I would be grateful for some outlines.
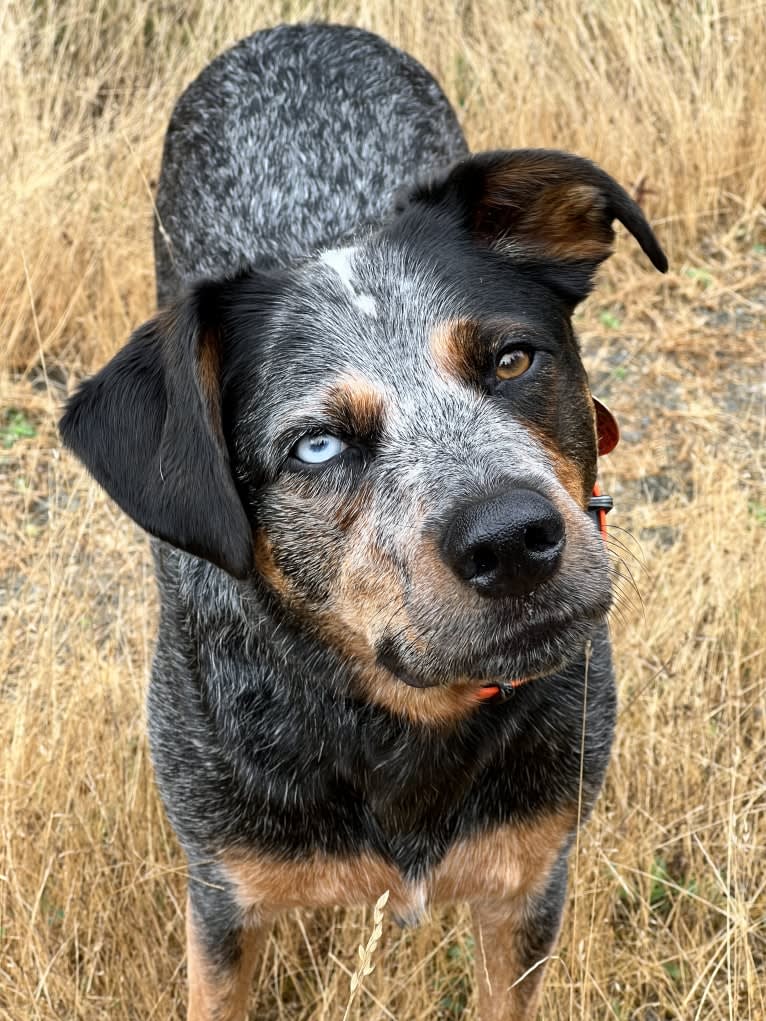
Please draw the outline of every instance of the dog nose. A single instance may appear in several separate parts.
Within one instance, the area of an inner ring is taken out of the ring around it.
[[[441,551],[443,559],[461,580],[475,588],[480,594],[492,597],[527,594],[553,575],[558,568],[565,544],[564,519],[551,502],[539,493],[525,489],[516,489],[460,508],[443,533]]]

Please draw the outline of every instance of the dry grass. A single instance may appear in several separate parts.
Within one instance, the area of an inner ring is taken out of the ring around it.
[[[567,0],[406,5],[399,1],[324,4],[212,2],[150,4],[139,0],[30,0],[0,7],[1,166],[8,172],[0,219],[1,436],[0,573],[4,785],[0,843],[0,1016],[4,1019],[163,1019],[179,1016],[183,999],[183,862],[157,802],[147,757],[141,708],[156,611],[145,541],[59,448],[54,426],[64,379],[100,364],[152,310],[151,195],[166,117],[179,90],[221,46],[265,24],[317,15],[369,26],[408,48],[436,72],[459,109],[473,146],[556,145],[591,155],[628,184],[649,189],[645,203],[669,248],[674,270],[661,282],[624,245],[579,320],[592,378],[620,415],[626,440],[604,467],[605,482],[619,498],[612,536],[642,595],[627,589],[613,620],[623,710],[607,787],[572,865],[572,889],[557,958],[549,966],[544,1017],[760,1021],[766,1018],[766,710],[764,703],[766,522],[762,337],[766,323],[766,131],[766,6],[762,3]],[[348,1009],[348,1018],[416,1020],[472,1017],[471,939],[457,911],[414,933],[384,930],[374,969]],[[341,1019],[347,1006],[358,944],[368,940],[372,914],[339,912],[289,919],[279,925],[259,977],[261,1021]]]

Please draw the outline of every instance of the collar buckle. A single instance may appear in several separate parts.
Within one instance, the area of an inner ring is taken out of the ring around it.
[[[513,693],[515,688],[521,686],[525,681],[520,681],[505,683],[496,683],[489,685],[482,685],[478,690],[476,694],[477,699],[481,701],[490,701],[494,703],[501,703],[507,701]]]
[[[607,540],[607,528],[606,515],[612,509],[614,504],[613,500],[610,496],[601,493],[597,483],[593,489],[593,494],[588,501],[587,510],[591,516],[603,539]]]

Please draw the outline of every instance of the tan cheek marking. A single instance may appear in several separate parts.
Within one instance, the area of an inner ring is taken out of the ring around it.
[[[395,567],[382,551],[364,541],[364,512],[368,505],[366,497],[360,493],[354,530],[346,539],[351,549],[341,566],[334,592],[325,607],[312,609],[312,621],[325,640],[345,658],[354,669],[356,687],[363,696],[386,709],[419,725],[444,727],[454,725],[479,708],[475,683],[453,684],[448,687],[414,688],[399,680],[386,670],[376,665],[374,645],[390,629],[402,635],[413,650],[425,652],[427,643],[410,622],[405,608],[402,582]],[[278,568],[268,536],[260,529],[256,534],[256,561],[259,571],[271,588],[288,603],[300,603],[300,596]],[[435,548],[422,547],[417,554],[418,574],[438,591],[448,592],[449,573],[442,563]],[[347,504],[342,514],[353,515]],[[445,602],[445,613],[451,610]]]
[[[394,618],[397,628],[406,621],[402,580],[390,559],[372,543],[366,542],[360,534],[361,527],[355,535],[349,535],[347,542],[349,550],[342,563],[339,575],[336,595],[333,605],[333,614],[350,630],[360,635],[371,647],[390,621]]]
[[[362,483],[346,498],[339,501],[337,506],[333,508],[332,515],[334,523],[341,532],[347,532],[362,519],[365,513],[369,511],[372,497],[372,491],[369,483]]]
[[[263,529],[257,529],[255,537],[254,549],[256,568],[272,590],[286,600],[290,600],[294,595],[293,587],[290,582],[280,570],[275,559],[271,542],[266,533]]]
[[[479,707],[475,685],[468,684],[424,689],[412,688],[375,663],[374,642],[390,625],[407,636],[412,647],[423,650],[425,643],[412,627],[403,609],[395,614],[396,607],[402,606],[403,593],[395,572],[380,553],[370,552],[368,565],[360,558],[362,569],[350,568],[343,569],[337,595],[325,609],[317,611],[314,619],[321,634],[355,669],[355,684],[363,696],[394,713],[423,726],[445,726],[454,724]],[[288,601],[293,595],[291,587],[274,563],[267,537],[259,532],[256,541],[256,555],[260,572],[272,588]]]
[[[576,826],[576,809],[546,815],[532,821],[500,827],[468,838],[453,846],[435,872],[430,883],[434,899],[442,901],[500,899],[529,894],[545,882],[563,847]]]
[[[238,902],[245,911],[269,913],[296,908],[348,907],[374,903],[381,894],[389,889],[391,910],[395,913],[405,915],[412,907],[417,891],[406,882],[399,871],[379,857],[367,853],[348,858],[319,855],[297,860],[280,860],[257,854],[240,852],[226,855],[221,859],[224,872],[235,888]]]
[[[242,930],[240,937],[240,958],[231,968],[223,969],[216,967],[208,960],[197,934],[190,905],[187,900],[187,917],[186,921],[187,943],[188,1005],[187,1021],[245,1021],[251,981],[258,953],[263,942],[263,933],[255,930]]]
[[[328,614],[320,624],[321,633],[353,664],[355,687],[363,697],[395,714],[422,726],[446,726],[455,724],[477,709],[480,704],[476,697],[476,686],[472,684],[453,684],[447,687],[415,688],[398,679],[388,671],[376,665],[374,648],[360,636],[338,626],[338,621]],[[410,641],[411,646],[423,645],[422,639],[412,631]],[[397,631],[408,630],[412,625],[399,623]],[[382,616],[384,624],[392,614]]]
[[[481,703],[477,696],[477,683],[470,678],[445,686],[413,688],[376,665],[373,647],[377,639],[392,631],[404,637],[411,649],[427,652],[427,641],[415,629],[406,612],[402,587],[395,569],[381,552],[371,549],[344,565],[342,610],[332,607],[325,626],[332,629],[332,643],[356,661],[356,683],[362,694],[376,704],[419,725],[443,727],[453,726],[478,709]],[[465,609],[465,592],[442,561],[434,541],[421,540],[412,559],[416,562],[419,584],[429,587],[443,601],[440,614],[458,614]],[[343,618],[344,627],[337,627],[338,616]]]
[[[555,475],[558,481],[569,494],[578,506],[585,508],[589,495],[581,466],[574,461],[564,456],[551,437],[536,426],[528,422],[524,422],[523,427],[536,441],[544,450],[549,459]],[[558,508],[569,521],[569,513],[566,508]]]
[[[572,498],[579,506],[584,507],[587,500],[585,489],[585,484],[581,468],[574,462],[564,456],[554,448],[549,447],[548,452],[556,477]]]
[[[417,724],[443,726],[456,723],[478,707],[475,685],[468,684],[419,689],[409,686],[375,663],[374,647],[377,640],[391,630],[402,636],[412,650],[426,652],[427,643],[414,627],[407,614],[401,580],[395,568],[382,552],[374,548],[364,548],[360,546],[355,556],[348,557],[342,568],[338,596],[323,629],[331,627],[333,643],[357,660],[356,682],[363,694],[373,702]],[[445,579],[445,569],[434,551],[420,546],[417,557],[418,573],[421,578],[431,575],[443,584]],[[338,629],[338,619],[345,625]]]
[[[374,666],[375,623],[382,629],[403,599],[401,587],[389,565],[381,555],[363,545],[352,533],[346,539],[344,546],[348,551],[335,575],[327,599],[321,606],[311,606],[311,622],[323,639],[354,666],[358,665],[368,669]],[[279,571],[269,554],[268,540],[264,537],[256,551],[263,556],[263,567],[259,556],[257,563],[261,572],[271,586],[288,601],[299,602],[299,593],[293,593],[291,584]]]

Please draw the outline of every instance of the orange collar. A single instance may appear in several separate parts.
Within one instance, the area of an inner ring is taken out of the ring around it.
[[[501,695],[505,698],[510,694],[510,689],[515,689],[520,687],[527,683],[532,678],[521,678],[511,680],[500,685],[495,684],[487,685],[483,685],[477,689],[474,696],[477,700],[484,701],[491,700]]]
[[[598,455],[602,456],[611,452],[619,442],[620,434],[618,425],[614,416],[603,403],[593,398],[596,417],[596,428],[598,443]],[[592,495],[588,502],[587,511],[592,515],[604,541],[607,539],[607,529],[606,514],[612,509],[613,501],[611,497],[602,494],[597,482],[593,486]],[[480,701],[488,701],[502,696],[503,700],[509,696],[511,691],[526,684],[532,678],[517,678],[498,684],[481,685],[475,692],[475,698]]]

